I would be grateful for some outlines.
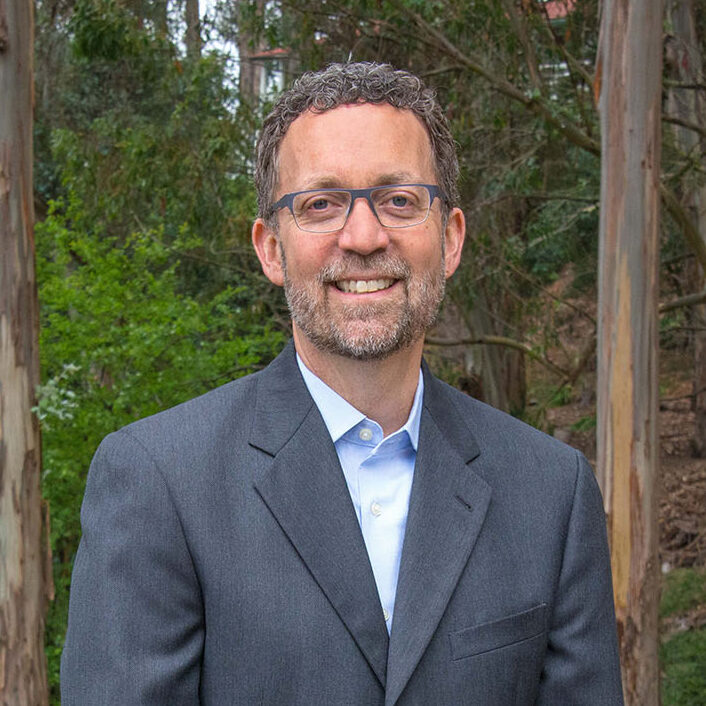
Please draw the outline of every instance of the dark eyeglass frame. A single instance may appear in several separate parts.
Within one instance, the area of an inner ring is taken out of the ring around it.
[[[405,184],[382,184],[372,187],[360,189],[334,188],[320,188],[288,193],[282,196],[277,202],[272,205],[270,212],[272,214],[283,208],[288,208],[297,227],[302,231],[320,234],[331,233],[341,230],[346,224],[351,211],[356,200],[362,197],[366,200],[370,209],[382,227],[398,229],[412,227],[423,223],[428,219],[435,197],[444,200],[444,195],[439,185],[415,183]],[[404,187],[423,187],[428,191],[430,200],[425,218],[420,221],[408,224],[391,226],[385,225],[381,221],[371,197],[373,192],[385,189],[403,188]],[[299,224],[293,210],[294,200],[297,196],[318,192],[335,193],[348,193],[351,198],[343,223],[337,228],[323,231],[302,228]]]

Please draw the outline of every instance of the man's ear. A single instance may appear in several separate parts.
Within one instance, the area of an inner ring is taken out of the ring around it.
[[[444,235],[445,241],[445,275],[447,279],[455,272],[460,262],[463,244],[465,239],[465,218],[463,212],[458,208],[453,208],[449,214]]]
[[[282,262],[282,258],[279,241],[275,232],[267,226],[263,219],[259,218],[253,224],[251,236],[253,245],[262,268],[263,272],[270,281],[276,285],[283,286],[284,282],[284,276]]]

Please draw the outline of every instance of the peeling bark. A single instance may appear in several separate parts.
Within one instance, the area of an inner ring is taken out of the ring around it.
[[[0,113],[0,696],[2,705],[45,705],[48,700],[43,642],[46,599],[45,586],[49,584],[44,546],[44,525],[40,489],[40,445],[38,421],[32,412],[39,375],[38,352],[38,308],[34,267],[32,166],[32,125],[33,105],[32,84],[33,0],[0,0],[0,25],[5,37],[0,48],[0,93],[3,103]]]
[[[657,530],[658,416],[658,247],[660,199],[662,15],[662,1],[606,0],[603,7],[599,61],[603,68],[600,103],[602,138],[599,282],[597,468],[607,512],[616,610],[623,674],[623,687],[627,706],[656,706],[659,702]]]

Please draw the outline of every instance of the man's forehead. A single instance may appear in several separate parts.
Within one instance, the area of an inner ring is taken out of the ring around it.
[[[345,123],[352,124],[361,122],[366,116],[379,116],[379,119],[389,123],[407,124],[409,129],[415,129],[411,126],[421,127],[426,134],[426,128],[421,120],[409,109],[397,107],[385,102],[376,103],[364,102],[342,104],[326,110],[319,110],[312,108],[305,110],[292,121],[285,133],[284,140],[294,127],[295,134],[303,123],[308,123],[321,125],[321,129],[327,129],[327,123],[333,122],[326,119],[336,116],[336,124]]]
[[[293,121],[283,139],[279,151],[279,176],[285,181],[289,176],[300,182],[304,176],[308,185],[298,184],[297,188],[325,186],[351,186],[343,183],[355,171],[363,180],[366,170],[373,182],[363,184],[367,186],[377,183],[399,183],[429,179],[433,174],[433,160],[430,142],[426,128],[420,119],[410,110],[397,108],[387,104],[356,103],[341,105],[326,111],[307,110]]]

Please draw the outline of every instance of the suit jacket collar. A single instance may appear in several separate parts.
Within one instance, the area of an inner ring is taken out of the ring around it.
[[[467,466],[481,453],[472,433],[453,401],[456,392],[432,376],[423,364],[425,390],[419,444],[400,570],[392,631],[389,641],[370,563],[332,440],[298,370],[291,341],[282,353],[259,377],[250,443],[273,457],[270,467],[254,485],[355,640],[381,684],[386,688],[386,706],[391,706],[398,700],[436,629],[480,531],[490,499],[490,487]],[[327,498],[317,504],[317,512],[311,513],[312,498]]]
[[[259,377],[255,410],[250,443],[273,457],[270,467],[255,483],[255,487],[356,642],[383,687],[385,683],[388,646],[388,635],[374,577],[361,532],[333,443],[321,416],[306,388],[295,360],[294,348],[291,342],[283,352]],[[312,513],[312,501],[317,507]]]
[[[419,444],[400,569],[388,660],[385,705],[391,706],[398,700],[435,632],[480,532],[490,501],[490,486],[467,465],[479,456],[481,450],[453,398],[459,394],[431,375],[424,363],[425,393]]]
[[[283,350],[267,368],[258,374],[258,386],[250,438],[250,444],[274,457],[294,435],[304,420],[315,406],[298,369],[293,342],[290,340]]]

